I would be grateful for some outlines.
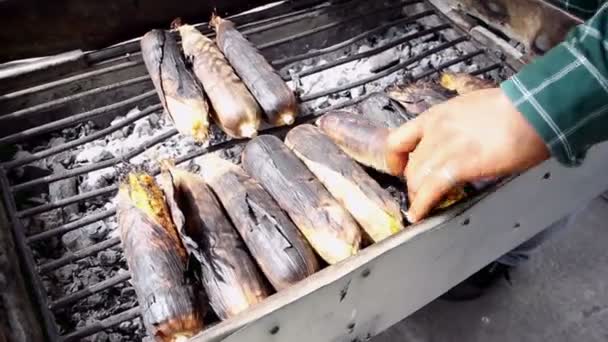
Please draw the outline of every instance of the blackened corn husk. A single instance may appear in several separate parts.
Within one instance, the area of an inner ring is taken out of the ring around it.
[[[286,136],[285,143],[300,159],[334,197],[350,212],[373,242],[378,242],[402,230],[404,225],[399,205],[395,199],[362,169],[360,165],[348,156],[331,140],[316,127],[305,123],[293,129]]]
[[[473,75],[465,73],[460,73],[444,72],[440,79],[440,85],[449,90],[457,92],[460,96],[477,90],[484,89],[492,88],[498,86],[493,80],[489,80],[477,77]]]
[[[239,166],[215,156],[208,156],[202,163],[202,176],[217,196],[259,266],[276,290],[281,290],[290,286],[314,273],[320,268],[315,255],[308,243],[295,226],[274,200],[259,183],[248,175]]]
[[[117,207],[120,235],[126,260],[132,276],[132,283],[138,298],[144,324],[151,337],[156,341],[175,341],[193,336],[203,328],[202,311],[194,288],[186,274],[187,253],[180,239],[164,196],[153,177],[145,173],[131,172],[120,185],[117,200]]]
[[[388,136],[390,133],[390,129],[377,122],[369,120],[360,115],[341,111],[332,111],[321,117],[317,122],[318,127],[347,154],[358,162],[375,170],[398,177],[403,178],[403,173],[408,159],[397,154],[391,153],[386,149]],[[439,209],[447,207],[464,198],[466,194],[463,188],[459,187],[451,191],[437,207]]]
[[[356,114],[344,111],[330,111],[317,120],[317,124],[322,131],[349,156],[364,165],[372,168],[384,173],[400,177],[406,165],[406,160],[400,156],[391,154],[386,150],[388,135],[391,133],[389,128],[378,122],[370,120],[361,115]]]
[[[264,135],[255,138],[247,144],[242,156],[243,168],[263,186],[289,216],[317,253],[330,264],[334,264],[355,254],[360,250],[361,232],[358,225],[352,217],[331,195],[299,159],[276,136]]]
[[[142,56],[157,93],[165,110],[171,118],[176,128],[180,133],[191,136],[198,142],[207,141],[209,125],[209,107],[201,88],[185,65],[175,40],[170,33],[163,30],[154,29],[145,34],[141,40],[141,48]]]
[[[389,87],[386,91],[389,97],[401,104],[408,112],[415,116],[427,110],[433,106],[441,103],[449,99],[449,92],[434,83],[421,81],[406,85],[398,85]]]
[[[282,79],[278,73],[254,46],[237,30],[232,22],[214,15],[210,23],[217,34],[216,41],[220,49],[229,61],[236,72],[254,96],[262,108],[268,121],[274,125],[285,125],[293,123],[297,114],[298,107],[294,92],[289,87]]]
[[[201,267],[201,280],[211,306],[220,319],[224,320],[234,316],[260,302],[270,294],[266,282],[257,266],[252,259],[237,232],[224,214],[221,206],[211,191],[200,176],[177,168],[165,162],[163,174],[161,176],[161,185],[167,197],[172,199],[172,211],[183,214],[182,218],[174,218],[174,220],[183,222],[182,238],[191,252],[199,262]]]
[[[182,39],[182,47],[185,55],[192,63],[192,68],[196,76],[200,81],[213,107],[212,115],[222,130],[232,137],[238,138],[251,137],[257,134],[261,116],[261,109],[253,96],[237,75],[215,43],[191,25],[181,25],[177,21],[174,26],[177,26]]]

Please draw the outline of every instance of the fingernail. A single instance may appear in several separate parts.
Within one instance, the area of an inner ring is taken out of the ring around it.
[[[408,212],[405,213],[405,216],[408,222],[413,223],[417,222],[416,221],[416,220],[415,216],[408,211]]]

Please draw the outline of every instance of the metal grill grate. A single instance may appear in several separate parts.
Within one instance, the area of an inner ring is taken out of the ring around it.
[[[130,279],[129,273],[121,273],[57,298],[50,298],[41,277],[59,268],[118,245],[120,239],[113,237],[55,259],[42,262],[36,261],[31,246],[48,243],[66,233],[114,216],[115,209],[109,208],[27,236],[24,221],[34,216],[97,198],[107,198],[115,194],[118,186],[112,185],[18,210],[18,194],[61,180],[80,176],[109,167],[114,167],[139,155],[148,149],[178,134],[174,128],[157,135],[123,155],[102,161],[57,172],[17,184],[11,183],[8,175],[13,170],[75,148],[110,135],[139,120],[162,110],[143,66],[137,40],[98,51],[84,54],[89,67],[66,77],[0,96],[0,103],[7,103],[13,112],[0,114],[0,124],[9,125],[17,121],[30,120],[36,124],[8,134],[0,138],[0,144],[9,145],[22,144],[47,137],[54,132],[81,124],[89,120],[107,116],[111,117],[134,106],[147,106],[141,112],[92,133],[57,146],[37,151],[24,158],[5,162],[0,165],[0,183],[19,248],[28,269],[35,297],[39,302],[47,333],[51,340],[77,340],[140,316],[135,306],[91,324],[68,331],[60,331],[56,322],[58,314],[69,313],[71,305],[101,291],[106,291]],[[456,48],[461,55],[415,74],[405,73],[406,80],[411,81],[433,77],[439,71],[462,62],[477,60],[480,67],[473,74],[495,73],[503,77],[513,71],[494,54],[458,29],[434,7],[424,1],[387,1],[365,12],[335,18],[322,25],[302,31],[282,32],[282,27],[359,6],[365,1],[353,0],[339,3],[323,3],[297,10],[282,4],[259,12],[235,16],[233,19],[242,31],[252,37],[261,37],[255,42],[281,72],[285,81],[293,81],[375,55],[418,38],[435,35],[441,38],[440,44],[408,58],[372,71],[371,75],[352,82],[305,95],[300,98],[302,109],[296,124],[307,122],[330,110],[347,107],[363,100],[368,96],[353,97],[343,96],[344,92],[363,85],[371,84],[448,48]],[[311,59],[340,51],[358,42],[393,28],[410,24],[420,25],[421,29],[363,52],[353,53],[324,64],[307,68],[295,74],[286,72],[287,66],[307,63]],[[301,44],[309,38],[330,30],[339,31],[375,16],[381,17],[381,23],[366,27],[326,47],[306,46],[303,52],[285,47]],[[105,104],[46,122],[39,118],[46,112],[94,97],[104,97],[122,89],[130,89],[129,96],[115,102],[109,99],[101,102]],[[181,164],[204,154],[243,144],[246,140],[223,140],[176,158],[176,163]],[[326,97],[338,99],[334,104],[320,108],[314,101]],[[290,128],[265,128],[260,134],[282,134]],[[282,55],[275,52],[282,48],[291,53]],[[203,32],[212,36],[212,32],[203,28]],[[73,84],[83,91],[73,91]],[[120,80],[112,83],[111,78]]]

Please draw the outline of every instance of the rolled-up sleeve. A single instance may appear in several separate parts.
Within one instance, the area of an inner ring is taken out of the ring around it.
[[[594,144],[608,139],[608,4],[604,4],[591,19],[573,29],[564,41],[546,54],[523,68],[515,75],[501,84],[501,88],[544,140],[553,155],[561,162],[568,165],[576,165],[580,163],[589,147]]]

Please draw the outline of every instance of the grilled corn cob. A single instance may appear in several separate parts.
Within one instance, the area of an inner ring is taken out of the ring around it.
[[[209,120],[208,122],[209,107],[202,90],[192,75],[186,68],[174,39],[169,33],[163,30],[154,29],[145,34],[141,40],[141,46],[142,56],[157,93],[165,110],[169,115],[178,131],[183,134],[192,136],[197,142],[204,142],[208,136]]]
[[[237,73],[263,109],[268,120],[271,124],[279,126],[293,123],[297,114],[297,103],[294,93],[282,79],[277,72],[251,43],[237,30],[232,22],[214,15],[210,23],[217,34],[216,40],[219,47]]]
[[[304,163],[326,188],[350,213],[357,221],[373,242],[378,242],[403,229],[402,218],[399,205],[389,193],[378,185],[363,169],[348,156],[315,126],[305,124],[292,129],[286,136],[285,143]]]
[[[284,289],[314,273],[319,269],[317,259],[308,243],[291,221],[259,183],[245,173],[241,168],[234,164],[218,157],[211,156],[204,159],[202,171],[203,178],[216,194],[244,241],[255,260],[276,290]]]
[[[306,167],[278,138],[268,135],[264,135],[255,138],[247,144],[242,159],[244,169],[261,184],[287,213],[319,255],[329,263],[333,264],[357,253],[360,247],[361,233],[357,224],[353,219],[330,194]]]
[[[471,92],[477,90],[483,89],[492,88],[497,86],[495,82],[491,80],[484,79],[465,73],[458,73],[444,72],[440,79],[440,85],[449,90],[457,92],[460,96]]]
[[[321,117],[316,123],[322,131],[348,155],[363,165],[373,168],[381,172],[400,177],[406,165],[404,158],[392,155],[386,151],[386,140],[390,132],[388,128],[377,122],[369,120],[361,115],[343,111],[332,111]]]
[[[317,123],[321,130],[343,150],[348,155],[360,163],[367,166],[388,174],[399,177],[403,177],[403,173],[407,160],[401,156],[389,153],[385,148],[390,129],[356,114],[338,111],[334,111],[326,114],[319,119]],[[442,202],[438,205],[438,209],[448,207],[466,196],[464,189],[459,187],[450,192]]]
[[[185,275],[186,271],[187,253],[183,245],[171,216],[164,196],[153,177],[145,173],[131,172],[120,185],[117,200],[117,208],[120,233],[125,256],[132,275],[132,283],[137,295],[145,326],[150,335],[157,341],[175,341],[192,336],[203,328],[201,309],[197,302],[196,292]]]
[[[178,18],[172,25],[178,29],[182,39],[182,46],[185,56],[191,61],[194,73],[200,81],[207,96],[213,108],[212,115],[220,127],[229,135],[236,138],[251,137],[256,135],[260,122],[261,110],[258,104],[247,88],[236,74],[215,43],[191,25],[182,25]]]
[[[449,97],[445,90],[433,83],[425,82],[418,82],[407,85],[389,87],[386,91],[389,97],[400,103],[408,112],[415,116],[427,110],[431,107],[447,100]]]
[[[372,94],[366,99],[356,106],[358,112],[366,118],[384,125],[391,128],[395,128],[400,126],[407,121],[412,119],[415,117],[409,113],[400,105],[383,92],[378,92]]]
[[[183,234],[192,252],[201,264],[202,282],[212,307],[220,319],[226,319],[234,316],[239,313],[260,302],[270,294],[265,282],[259,270],[249,255],[242,241],[224,213],[220,205],[211,191],[200,176],[188,172],[166,164],[161,180],[163,189],[167,197],[172,199],[176,209],[171,212],[183,212],[184,227]]]

